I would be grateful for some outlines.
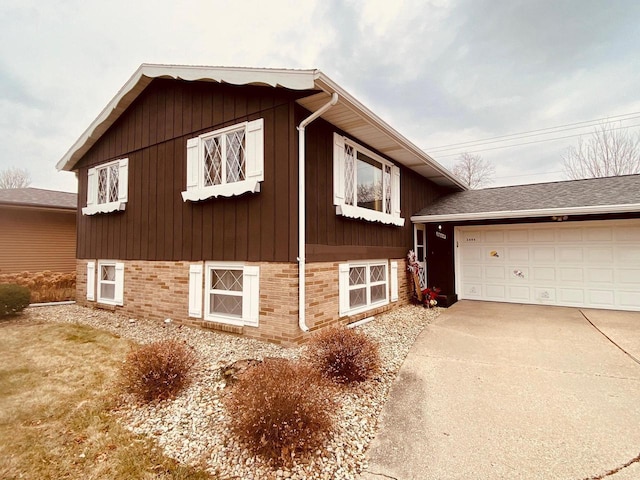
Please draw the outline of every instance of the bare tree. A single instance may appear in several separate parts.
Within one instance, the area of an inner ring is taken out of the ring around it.
[[[635,135],[629,133],[628,128],[622,128],[612,123],[605,122],[599,125],[588,138],[579,137],[577,146],[568,147],[563,156],[563,166],[566,177],[570,179],[577,179],[615,176],[640,173],[640,131]]]
[[[24,188],[31,184],[31,178],[30,174],[27,170],[14,167],[10,167],[10,168],[0,171],[0,189]]]
[[[458,177],[463,180],[469,185],[471,189],[477,189],[492,183],[495,172],[495,168],[492,163],[483,159],[480,155],[475,155],[465,152],[459,156],[453,167],[453,173]]]

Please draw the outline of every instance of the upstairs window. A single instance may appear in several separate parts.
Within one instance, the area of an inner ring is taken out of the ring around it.
[[[404,226],[404,220],[400,215],[400,171],[398,167],[347,138],[334,133],[334,203],[338,215],[400,226]]]
[[[263,118],[206,133],[187,140],[187,188],[182,194],[184,201],[197,201],[220,196],[226,197],[260,191],[260,184],[264,179],[264,155]]]
[[[124,210],[127,202],[128,178],[128,159],[121,159],[88,169],[87,197],[87,206],[82,209],[83,215],[92,215],[98,213],[106,213],[119,210]]]

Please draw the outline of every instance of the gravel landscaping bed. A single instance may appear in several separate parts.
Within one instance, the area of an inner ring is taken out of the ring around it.
[[[354,479],[365,467],[365,452],[376,431],[377,420],[396,374],[417,336],[429,322],[439,314],[439,309],[426,309],[416,306],[405,306],[376,317],[372,322],[356,327],[381,343],[382,371],[378,377],[366,383],[340,390],[335,432],[331,440],[322,451],[318,450],[312,458],[295,462],[291,468],[275,470],[260,459],[244,451],[226,429],[227,415],[221,400],[225,392],[225,383],[220,374],[221,368],[241,359],[260,359],[267,357],[299,358],[305,347],[289,348],[223,333],[156,321],[133,319],[109,312],[89,309],[75,305],[28,308],[23,316],[24,320],[78,323],[109,331],[138,343],[145,343],[168,338],[183,340],[195,349],[198,359],[194,367],[194,382],[175,400],[140,406],[127,399],[117,413],[124,424],[134,432],[155,437],[166,453],[181,462],[203,466],[222,479]]]

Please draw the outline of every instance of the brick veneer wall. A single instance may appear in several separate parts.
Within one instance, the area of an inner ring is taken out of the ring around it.
[[[86,299],[86,265],[88,260],[77,260],[77,304],[108,309],[121,312],[130,316],[161,320],[168,318],[181,323],[230,332],[282,344],[299,344],[309,337],[298,328],[298,267],[296,263],[250,263],[260,266],[260,314],[258,327],[239,327],[188,317],[189,265],[202,262],[125,261],[123,306],[102,305]],[[409,302],[405,259],[398,259],[398,301],[354,316],[339,317],[338,262],[309,263],[306,268],[306,323],[312,331],[337,323],[346,324],[386,311]]]

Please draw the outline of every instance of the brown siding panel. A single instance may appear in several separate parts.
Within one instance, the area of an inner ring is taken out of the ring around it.
[[[295,260],[297,245],[296,219],[291,218],[292,209],[298,210],[290,201],[298,195],[289,189],[297,185],[297,181],[290,178],[292,161],[297,163],[297,151],[291,148],[294,100],[303,93],[264,87],[222,85],[210,82],[186,82],[156,78],[149,86],[83,158],[79,163],[80,205],[86,205],[87,168],[118,158],[129,157],[129,198],[125,211],[79,217],[79,258],[104,258],[178,261],[182,260],[289,261]],[[215,129],[263,117],[265,128],[265,179],[258,194],[246,194],[239,197],[211,199],[201,202],[183,202],[181,193],[186,187],[186,139]]]
[[[75,212],[71,211],[58,212],[14,207],[8,208],[0,207],[0,273],[17,273],[25,271],[36,272],[47,270],[66,273],[75,271],[76,258],[76,217]]]

